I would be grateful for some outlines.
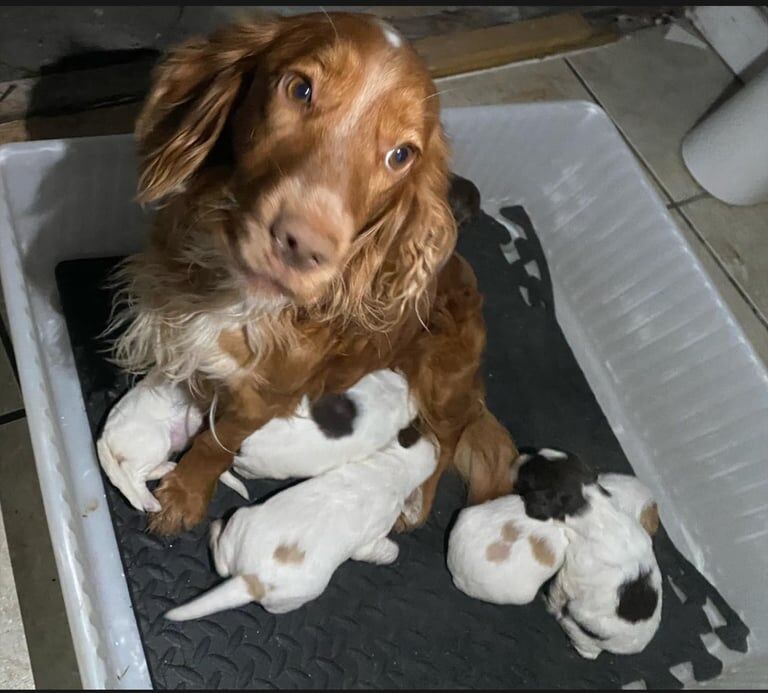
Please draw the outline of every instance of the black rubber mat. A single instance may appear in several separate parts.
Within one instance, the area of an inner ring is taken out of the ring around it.
[[[701,607],[709,598],[726,622],[714,632],[729,649],[746,652],[747,628],[714,588],[677,552],[662,527],[654,543],[665,582],[662,623],[658,634],[642,654],[631,656],[602,655],[595,661],[580,659],[555,621],[546,612],[541,597],[525,607],[499,607],[471,599],[454,588],[445,564],[446,530],[463,501],[463,487],[453,475],[444,476],[433,513],[425,528],[395,538],[401,550],[395,565],[384,567],[350,561],[340,567],[323,596],[290,614],[275,617],[254,604],[197,621],[177,624],[164,621],[162,614],[217,582],[207,551],[207,525],[170,542],[145,533],[146,518],[129,506],[104,478],[115,529],[152,679],[156,687],[261,688],[513,688],[517,687],[614,688],[642,679],[649,688],[681,686],[669,669],[688,663],[698,681],[718,676],[723,664],[706,651],[699,636],[713,631]],[[485,364],[489,405],[522,445],[550,445],[575,451],[601,471],[632,472],[555,320],[550,280],[544,256],[526,213],[519,206],[501,211],[526,233],[515,244],[520,259],[509,265],[499,247],[511,240],[505,228],[486,215],[464,226],[458,249],[475,267],[486,300],[485,311],[490,338]],[[58,266],[57,277],[93,435],[97,435],[109,405],[128,387],[128,381],[104,360],[98,337],[109,314],[110,294],[101,288],[116,259],[69,261]],[[209,514],[218,518],[244,502],[230,490],[220,486]],[[248,482],[252,497],[259,498],[281,486],[278,482]],[[524,265],[535,261],[542,279],[527,274]]]

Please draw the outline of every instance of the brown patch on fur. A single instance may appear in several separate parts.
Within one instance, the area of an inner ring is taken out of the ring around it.
[[[502,562],[508,558],[511,550],[510,544],[501,541],[497,541],[488,545],[486,551],[486,557],[489,562],[498,563]]]
[[[660,522],[657,503],[651,502],[642,511],[639,519],[640,523],[647,533],[652,537],[657,533]]]
[[[501,533],[503,540],[511,543],[515,541],[519,536],[519,532],[514,522],[508,520],[502,527]]]
[[[528,538],[535,560],[547,567],[552,567],[555,563],[555,556],[553,550],[546,540],[547,539],[533,535]]]
[[[275,550],[273,556],[275,560],[281,563],[292,564],[298,564],[304,561],[305,551],[300,550],[298,544],[294,543],[290,545],[279,545]]]
[[[244,575],[242,576],[246,583],[248,591],[254,601],[260,602],[266,594],[266,588],[256,575]]]

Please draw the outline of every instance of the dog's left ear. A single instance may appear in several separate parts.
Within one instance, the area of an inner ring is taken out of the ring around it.
[[[137,121],[135,134],[138,142],[141,165],[138,200],[142,202],[151,202],[181,190],[203,163],[219,137],[239,93],[245,74],[254,67],[260,55],[275,39],[280,25],[279,21],[233,24],[216,31],[208,39],[192,39],[175,48],[155,71],[151,90]]]

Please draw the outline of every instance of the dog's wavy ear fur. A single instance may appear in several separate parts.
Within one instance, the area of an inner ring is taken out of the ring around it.
[[[220,29],[206,39],[191,39],[173,50],[155,71],[151,90],[137,121],[135,133],[141,159],[138,198],[140,202],[152,202],[182,190],[203,163],[218,139],[239,93],[245,76],[257,63],[260,55],[273,42],[279,31],[280,20],[255,23],[236,23]]]

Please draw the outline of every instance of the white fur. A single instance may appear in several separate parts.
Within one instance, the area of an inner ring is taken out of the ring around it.
[[[610,493],[612,502],[623,512],[639,521],[643,511],[655,502],[651,491],[634,476],[614,473],[605,473],[598,476],[598,483]]]
[[[352,434],[338,438],[327,438],[311,417],[309,401],[305,396],[293,417],[272,420],[245,440],[233,464],[234,471],[246,478],[269,478],[280,479],[315,476],[345,463],[362,460],[390,443],[401,429],[407,426],[417,414],[416,404],[410,396],[407,381],[403,376],[391,370],[378,370],[364,377],[345,393],[355,404],[357,411]]]
[[[190,602],[168,612],[165,617],[172,620],[187,620],[247,604],[255,598],[249,587],[256,578],[264,594],[258,601],[270,613],[283,613],[296,609],[322,594],[337,567],[350,558],[384,564],[395,561],[399,547],[386,536],[403,509],[405,498],[435,470],[437,458],[436,449],[428,439],[422,438],[408,449],[395,442],[363,461],[348,464],[284,490],[262,504],[238,510],[222,530],[220,522],[214,523],[211,530],[211,545],[217,572],[228,580]],[[292,547],[303,555],[301,561],[281,562],[275,555],[279,547]]]
[[[447,562],[456,587],[471,597],[498,604],[526,604],[533,600],[542,584],[554,575],[563,562],[568,541],[564,529],[552,520],[544,522],[526,516],[524,502],[519,496],[511,495],[462,510],[450,535]],[[535,558],[530,540],[534,536],[545,540],[555,558],[553,566],[544,565]],[[498,550],[500,544],[509,548],[509,555],[500,562],[489,560],[488,547],[493,546]],[[514,526],[518,537],[511,543],[504,540],[503,526],[510,521]]]
[[[565,452],[551,448],[541,448],[537,450],[537,454],[541,455],[541,456],[550,461],[566,460],[568,456]]]
[[[383,20],[377,19],[376,22],[380,27],[385,38],[390,45],[395,48],[400,48],[403,44],[403,38],[395,28]]]
[[[661,576],[653,551],[651,540],[635,518],[626,514],[600,492],[596,485],[585,487],[584,493],[589,502],[589,508],[579,515],[566,518],[565,524],[570,542],[565,554],[564,564],[551,585],[548,596],[548,609],[557,619],[582,657],[593,659],[603,650],[619,654],[630,654],[642,651],[658,629],[661,615]],[[650,572],[650,583],[659,596],[652,617],[633,624],[617,616],[618,588],[645,571]],[[576,621],[604,639],[598,640],[586,634],[576,625]],[[567,613],[562,612],[567,604]]]
[[[136,509],[151,512],[159,511],[162,507],[146,486],[147,481],[159,479],[175,466],[169,459],[173,453],[182,450],[201,426],[202,414],[189,397],[188,391],[181,385],[175,385],[152,372],[113,406],[96,446],[100,462],[109,479]]]

